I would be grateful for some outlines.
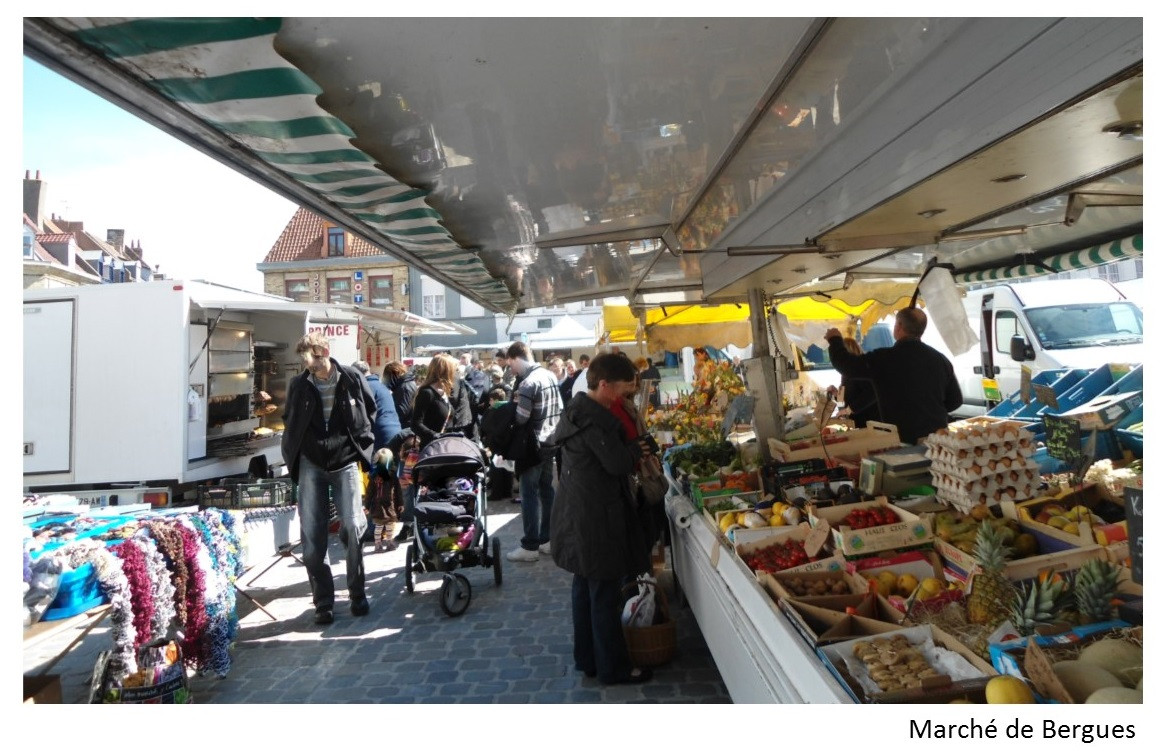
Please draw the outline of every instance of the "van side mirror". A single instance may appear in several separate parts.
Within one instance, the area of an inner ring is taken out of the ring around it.
[[[1022,335],[1018,334],[1011,337],[1010,342],[1010,352],[1012,360],[1019,362],[1027,360],[1033,360],[1036,356],[1033,347],[1027,343]]]

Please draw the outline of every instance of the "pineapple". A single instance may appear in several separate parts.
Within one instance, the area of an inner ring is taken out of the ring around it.
[[[1112,603],[1117,586],[1120,570],[1116,565],[1100,560],[1090,560],[1078,570],[1075,580],[1074,589],[1078,611],[1084,623],[1095,623],[1110,620],[1112,616],[1114,607]]]
[[[1011,610],[1011,621],[1023,637],[1034,634],[1038,625],[1054,623],[1062,619],[1062,614],[1071,608],[1073,597],[1066,583],[1059,575],[1048,572],[1042,572],[1037,579],[1027,582],[1022,590],[1017,590]]]
[[[1008,548],[999,532],[987,519],[980,523],[977,533],[974,556],[982,571],[973,575],[970,594],[967,603],[968,620],[975,624],[998,624],[1010,616],[1010,604],[1014,599],[1016,590],[1003,575],[1007,559]]]

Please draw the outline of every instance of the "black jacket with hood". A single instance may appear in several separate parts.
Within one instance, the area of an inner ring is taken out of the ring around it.
[[[554,561],[561,568],[589,579],[612,580],[647,572],[650,567],[632,488],[632,474],[642,451],[638,442],[625,442],[618,418],[585,393],[573,397],[554,431],[551,442],[561,449],[561,471],[556,501],[553,505],[550,534]]]
[[[344,433],[346,437],[342,450],[346,459],[359,461],[365,470],[371,469],[373,440],[373,420],[376,413],[376,402],[363,374],[331,358],[332,367],[337,369],[338,379],[330,425]],[[299,475],[299,465],[306,441],[325,439],[325,428],[318,415],[322,412],[321,397],[309,371],[305,370],[290,380],[283,419],[285,426],[281,444],[283,459],[295,482]]]

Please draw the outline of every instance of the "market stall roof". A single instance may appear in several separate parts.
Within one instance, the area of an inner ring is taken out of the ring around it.
[[[549,330],[530,335],[527,343],[534,349],[566,349],[588,347],[592,347],[596,344],[597,339],[594,333],[571,317],[567,315],[559,319]]]
[[[746,300],[751,289],[781,296],[809,281],[852,272],[920,275],[934,259],[963,274],[1027,263],[1142,232],[1143,18],[24,18],[24,53],[497,312],[622,294],[634,306]]]
[[[267,311],[298,311],[306,313],[312,321],[358,323],[369,328],[377,328],[408,336],[418,334],[460,334],[475,333],[469,327],[454,321],[443,321],[428,319],[406,311],[378,309],[364,306],[327,303],[299,303],[285,297],[242,290],[201,280],[178,282],[186,287],[193,301],[202,308],[209,309],[229,308],[236,310]],[[162,283],[174,284],[173,279]]]
[[[774,308],[791,322],[802,324],[817,321],[835,322],[847,319],[860,319],[863,332],[879,320],[910,304],[918,278],[852,280],[848,283],[843,279],[819,281],[802,286],[784,298],[776,301]],[[647,332],[659,327],[704,326],[748,321],[749,306],[742,304],[663,306],[645,309]],[[637,337],[638,318],[628,305],[610,304],[603,307],[600,331],[608,332],[610,342],[634,341]]]

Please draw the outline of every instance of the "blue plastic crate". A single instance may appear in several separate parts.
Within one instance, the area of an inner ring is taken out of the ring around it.
[[[1139,364],[1133,366],[1129,372],[1122,376],[1111,385],[1101,392],[1101,396],[1119,394],[1134,391],[1143,391],[1143,366]]]
[[[1027,407],[1021,397],[1020,391],[1018,391],[1002,401],[987,412],[987,416],[1007,418],[1014,416],[1021,409]],[[1069,372],[1067,368],[1040,371],[1031,377],[1031,383],[1035,385],[1055,387],[1057,381]],[[1034,395],[1033,401],[1037,400]]]
[[[1109,365],[1102,365],[1079,381],[1071,388],[1057,397],[1059,408],[1055,410],[1045,406],[1038,414],[1052,414],[1064,412],[1087,403],[1097,397],[1115,382]]]
[[[1034,396],[1031,402],[1013,415],[1012,419],[1032,421],[1040,419],[1040,415],[1050,413],[1063,411],[1069,407],[1064,405],[1068,404],[1072,406],[1069,395],[1084,379],[1091,375],[1091,371],[1087,369],[1071,369],[1064,372],[1052,385],[1058,401],[1059,409],[1055,410],[1047,406]]]
[[[63,573],[60,578],[56,597],[42,616],[41,620],[49,621],[69,618],[109,601],[101,590],[94,565],[89,562],[72,571]]]

